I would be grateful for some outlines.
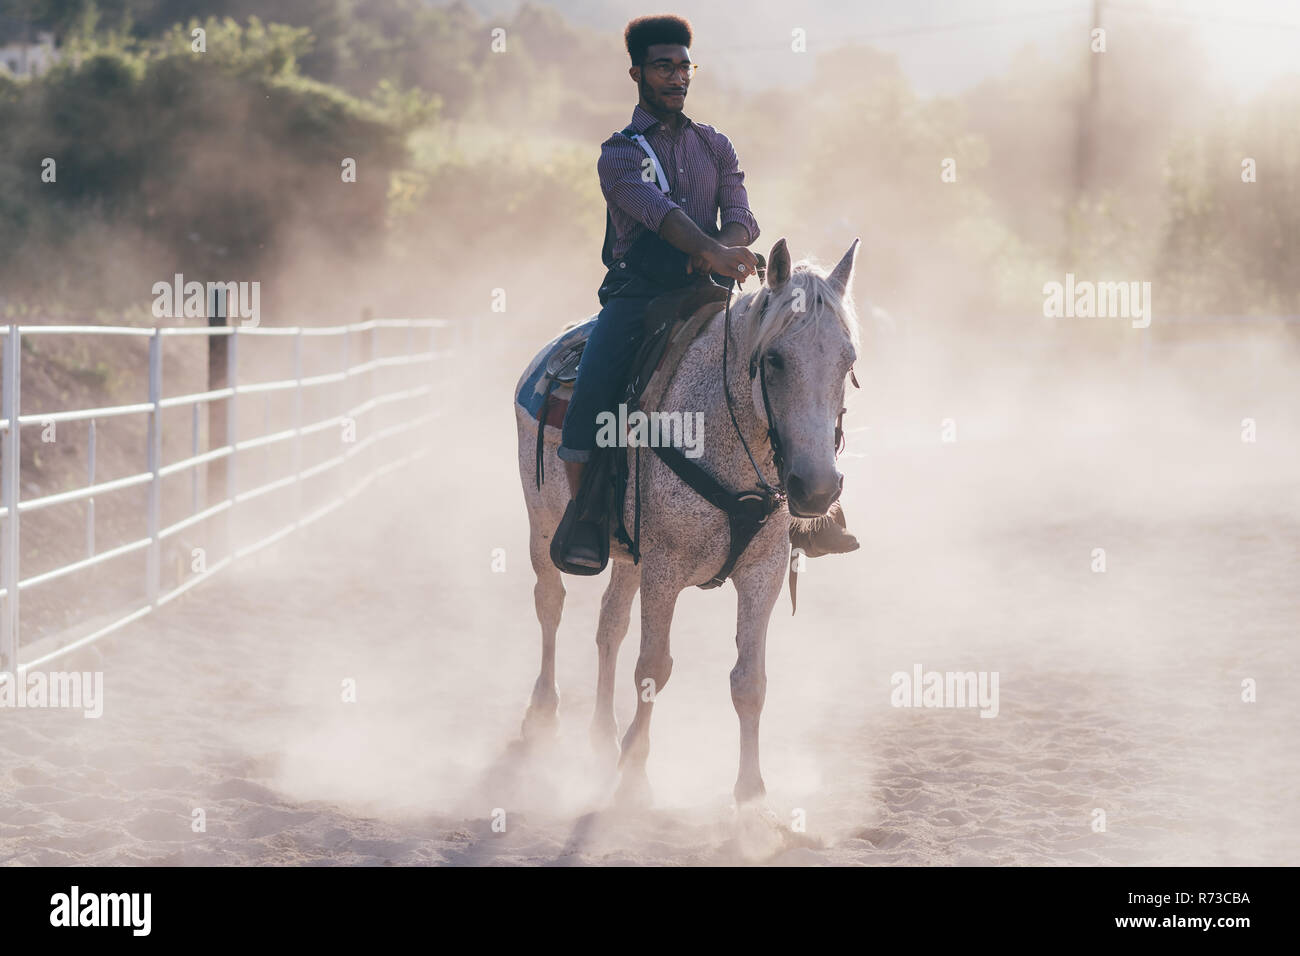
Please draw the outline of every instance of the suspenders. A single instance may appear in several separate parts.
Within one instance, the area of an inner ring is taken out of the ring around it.
[[[629,137],[636,141],[647,154],[653,165],[661,192],[668,193],[670,189],[663,169],[657,156],[643,134],[635,133]],[[628,130],[623,133],[627,135]]]
[[[659,187],[663,193],[668,194],[670,190],[664,171],[656,154],[646,139],[642,134],[635,131],[634,127],[629,126],[620,132],[621,134],[637,142],[652,162]],[[614,263],[613,250],[615,235],[611,217],[607,209],[607,217],[605,237],[602,249],[602,260],[608,269]]]

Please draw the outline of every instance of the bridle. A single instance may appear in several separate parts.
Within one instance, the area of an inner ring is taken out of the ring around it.
[[[776,487],[765,479],[737,421],[729,381],[729,345],[732,289],[728,289],[725,308],[723,358],[723,384],[726,403],[731,422],[754,469],[759,489],[736,492],[723,485],[708,471],[671,444],[652,443],[653,453],[685,484],[727,516],[729,548],[722,566],[708,581],[697,586],[707,589],[721,586],[732,574],[737,562],[771,515],[779,511],[788,501],[781,473],[784,469],[783,445],[770,401],[764,368],[759,356],[751,356],[749,371],[750,384],[758,376],[768,425],[767,434],[777,472]],[[638,443],[635,455],[634,519],[631,537],[620,524],[620,540],[627,544],[635,563],[640,561],[640,519],[641,515],[640,448]],[[844,444],[841,409],[836,428],[836,455]],[[762,257],[757,255],[759,281],[765,280],[766,265]],[[769,302],[766,296],[759,317],[760,322]]]
[[[763,491],[781,501],[786,500],[787,495],[783,478],[784,466],[783,446],[771,404],[765,374],[766,364],[758,354],[751,355],[748,372],[751,385],[756,375],[759,380],[765,415],[767,419],[767,436],[777,474],[777,484],[774,488],[764,477],[737,422],[729,387],[728,346],[730,337],[731,291],[729,288],[724,314],[723,379],[724,395],[731,421],[755,472],[758,484]],[[837,458],[846,446],[843,425],[844,407],[838,415],[835,431],[835,454]],[[766,281],[766,264],[762,255],[755,255],[758,261],[757,276],[760,284]],[[769,303],[766,295],[756,321],[761,322]],[[850,379],[855,388],[861,388],[851,368]]]

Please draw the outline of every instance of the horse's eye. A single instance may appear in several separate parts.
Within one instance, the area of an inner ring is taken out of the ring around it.
[[[780,370],[784,369],[784,362],[780,355],[773,353],[768,353],[767,359],[769,366],[775,370]]]

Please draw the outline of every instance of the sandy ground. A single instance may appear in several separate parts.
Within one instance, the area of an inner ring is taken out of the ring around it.
[[[1300,620],[1300,518],[1294,388],[1259,392],[1245,386],[1191,393],[1158,379],[1117,393],[1096,383],[1049,390],[1032,371],[967,389],[932,379],[911,385],[926,401],[886,402],[868,386],[855,412],[844,500],[860,552],[809,561],[795,618],[784,595],[771,623],[762,746],[769,812],[736,814],[730,804],[738,737],[727,677],[734,660],[734,590],[690,591],[679,600],[673,635],[674,674],[656,706],[649,769],[657,806],[637,813],[612,809],[610,769],[594,763],[586,744],[595,678],[594,624],[603,580],[572,579],[560,641],[561,732],[554,745],[525,752],[516,739],[540,653],[508,395],[525,355],[482,374],[485,415],[453,429],[441,454],[381,480],[345,511],[131,627],[74,662],[105,673],[105,716],[95,721],[70,711],[0,711],[0,862],[15,864],[927,864],[1294,864],[1300,832],[1296,625]],[[999,713],[891,707],[891,674],[923,668],[999,673]],[[619,725],[631,715],[638,608],[619,666]],[[1238,421],[1253,410],[1263,423],[1258,444],[1240,442]],[[959,440],[940,443],[938,421],[955,414]],[[1242,679],[1257,681],[1258,701],[1241,702]],[[1106,549],[1106,573],[1090,569],[1097,547]],[[356,702],[343,701],[343,681],[355,681]],[[204,810],[206,830],[191,829],[194,810]]]

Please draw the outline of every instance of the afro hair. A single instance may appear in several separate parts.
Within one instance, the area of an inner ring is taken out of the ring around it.
[[[633,66],[643,65],[649,47],[658,44],[682,45],[689,48],[692,40],[692,31],[689,23],[686,19],[673,15],[658,15],[637,18],[628,23],[624,34],[627,49]]]

